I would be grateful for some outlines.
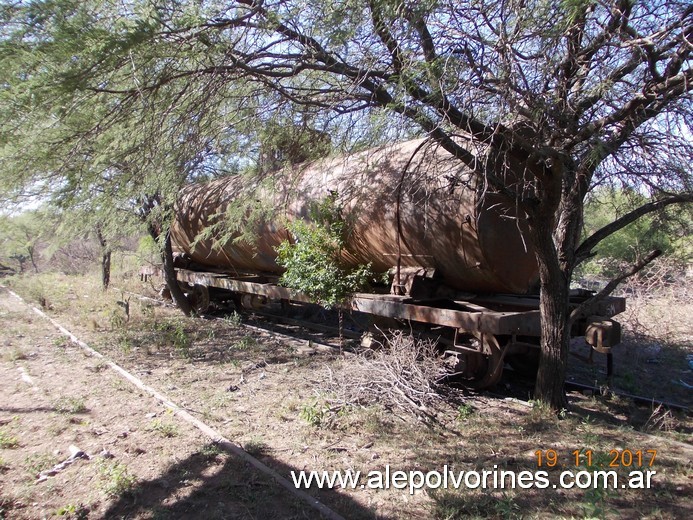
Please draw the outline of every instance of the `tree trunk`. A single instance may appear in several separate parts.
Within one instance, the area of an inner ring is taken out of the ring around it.
[[[102,286],[103,290],[107,290],[109,286],[110,282],[111,266],[111,250],[106,250],[102,255],[102,260],[101,264],[102,270]]]
[[[38,274],[39,271],[34,257],[35,255],[35,251],[33,247],[29,247],[28,249],[29,257],[30,260],[34,270],[34,272]]]
[[[186,316],[190,316],[194,313],[191,305],[178,283],[173,263],[173,255],[170,234],[167,230],[165,237],[164,246],[162,253],[163,268],[164,278],[173,300],[177,306]]]
[[[535,399],[550,406],[555,412],[566,408],[567,403],[564,388],[570,338],[568,325],[569,311],[569,282],[561,269],[549,228],[540,233],[541,237],[537,241],[537,259],[539,264],[540,284],[541,344],[541,354],[535,389]]]
[[[189,301],[178,283],[174,266],[172,246],[170,234],[170,230],[167,230],[164,239],[163,248],[161,252],[163,268],[163,274],[165,282],[170,292],[172,299],[181,312],[187,316],[193,315],[193,309]],[[149,197],[145,202],[142,213],[142,217],[145,222],[150,235],[158,243],[162,231],[162,227],[157,222],[150,219],[152,209],[158,205],[158,197]]]
[[[18,262],[19,266],[19,271],[22,275],[25,271],[26,257],[23,255],[13,255],[12,259],[14,259]]]
[[[108,247],[108,243],[100,228],[97,224],[96,229],[96,235],[101,247],[102,257],[101,265],[102,271],[102,288],[104,291],[108,289],[110,283],[111,265],[111,252]]]

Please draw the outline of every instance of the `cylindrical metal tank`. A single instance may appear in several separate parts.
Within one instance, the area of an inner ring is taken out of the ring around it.
[[[351,230],[346,246],[345,260],[353,265],[370,263],[376,272],[384,272],[400,263],[402,267],[435,268],[446,284],[460,291],[525,293],[536,283],[537,268],[534,256],[512,202],[496,193],[483,193],[475,176],[457,160],[433,142],[414,140],[338,158],[327,159],[292,167],[266,175],[257,188],[249,189],[249,179],[239,175],[187,187],[179,199],[172,231],[174,249],[188,254],[195,263],[226,270],[232,274],[247,272],[282,273],[277,263],[275,249],[283,240],[292,239],[285,222],[298,218],[308,218],[310,204],[334,195]],[[238,220],[249,220],[256,238],[251,242],[227,240],[222,247],[214,247],[214,235],[200,239],[200,233],[229,214],[239,215]],[[255,207],[242,217],[245,205],[249,192],[254,199],[247,207]],[[267,213],[268,218],[253,218],[259,213]]]

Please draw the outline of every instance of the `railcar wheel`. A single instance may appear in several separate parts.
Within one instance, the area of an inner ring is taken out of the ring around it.
[[[481,351],[478,353],[465,353],[462,370],[458,373],[458,381],[464,386],[476,390],[480,390],[494,386],[500,379],[502,375],[505,355],[506,351],[506,345],[502,346],[496,337],[490,334],[481,334],[479,340],[481,343]]]
[[[507,357],[507,361],[514,371],[518,373],[521,376],[531,378],[535,378],[538,371],[540,356],[540,350],[537,348],[533,348],[524,353],[520,353],[509,355]]]
[[[199,284],[195,284],[190,288],[188,290],[188,299],[196,314],[200,314],[205,312],[209,309],[210,301],[209,290],[207,286]]]
[[[241,295],[240,301],[243,308],[250,310],[260,310],[268,304],[268,300],[266,296],[259,295],[247,293]]]

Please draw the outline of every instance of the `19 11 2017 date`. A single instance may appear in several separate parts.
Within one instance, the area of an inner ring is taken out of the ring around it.
[[[536,450],[534,454],[536,458],[537,467],[543,467],[550,468],[558,466],[574,465],[575,466],[592,466],[598,459],[604,467],[616,468],[625,467],[629,468],[648,467],[653,467],[658,453],[656,449],[640,449],[636,450],[626,449],[614,449],[610,450],[603,455],[595,453],[592,449],[576,449],[569,452],[560,452],[553,448],[544,450]]]

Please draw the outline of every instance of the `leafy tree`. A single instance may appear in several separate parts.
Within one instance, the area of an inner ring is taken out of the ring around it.
[[[690,246],[686,247],[686,241],[690,239],[693,222],[691,211],[680,210],[676,211],[668,207],[666,211],[648,214],[626,226],[603,240],[595,250],[593,256],[579,267],[576,272],[610,277],[617,276],[623,265],[638,263],[653,250],[660,250],[678,263],[683,264],[690,262]],[[585,206],[584,230],[583,237],[588,236],[636,208],[649,202],[647,196],[630,189],[601,188],[592,192]]]
[[[39,211],[35,210],[12,216],[0,215],[0,267],[16,272],[23,273],[30,269],[38,273],[39,248],[41,241],[51,234],[52,223]]]
[[[217,87],[208,81],[192,89],[174,79],[152,91],[134,93],[160,65],[155,61],[173,53],[183,62],[191,64],[206,60],[200,48],[190,55],[180,54],[167,38],[153,42],[151,38],[159,21],[156,10],[145,2],[135,6],[133,12],[122,12],[111,1],[2,3],[6,19],[0,49],[4,84],[0,106],[4,117],[0,132],[0,144],[4,175],[0,176],[0,186],[5,199],[20,204],[29,197],[49,200],[69,215],[86,216],[103,244],[104,284],[107,280],[109,254],[105,231],[114,227],[122,230],[145,229],[160,245],[167,282],[178,305],[187,314],[193,312],[175,280],[168,228],[180,187],[191,181],[216,175],[228,167],[227,159],[235,147],[244,146],[242,140],[228,139],[235,122],[249,116],[236,103],[253,95],[238,87],[222,103],[209,94]],[[195,7],[188,8],[182,21],[194,20]]]
[[[3,2],[0,59],[3,66],[1,156],[13,158],[0,182],[6,189],[63,185],[66,179],[91,187],[107,177],[122,204],[144,201],[146,220],[164,231],[176,190],[211,160],[198,158],[232,156],[258,134],[249,123],[284,106],[310,107],[331,117],[332,128],[359,127],[377,112],[384,114],[384,140],[420,128],[481,179],[482,190],[502,193],[517,206],[539,266],[542,316],[541,360],[535,396],[558,410],[566,404],[563,389],[571,323],[628,276],[658,256],[653,251],[616,276],[594,299],[571,311],[567,294],[575,268],[590,257],[600,241],[643,216],[691,199],[692,72],[693,6],[685,0],[516,0],[432,1],[351,0],[344,2],[238,0],[230,3],[177,1],[164,4],[142,0],[122,4],[105,0]],[[648,201],[581,240],[584,203],[593,186],[618,182],[648,193]],[[28,143],[35,154],[19,153],[17,143]],[[34,158],[22,163],[16,155]]]
[[[332,152],[330,135],[315,129],[313,124],[309,123],[309,118],[304,114],[301,122],[297,123],[291,119],[283,122],[279,117],[269,121],[261,131],[259,136],[260,144],[260,154],[258,160],[258,167],[260,171],[269,171],[278,170],[283,167],[296,165],[328,156]]]
[[[65,248],[69,251],[76,240],[88,241],[92,240],[98,243],[101,268],[102,286],[104,290],[108,289],[111,277],[111,263],[112,253],[119,248],[121,240],[131,232],[136,233],[141,232],[141,226],[129,226],[120,218],[106,210],[100,211],[94,200],[87,204],[78,204],[72,205],[63,203],[58,207],[49,208],[53,213],[50,217],[59,223],[52,238],[48,253],[52,255],[54,251],[59,251]]]

